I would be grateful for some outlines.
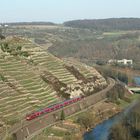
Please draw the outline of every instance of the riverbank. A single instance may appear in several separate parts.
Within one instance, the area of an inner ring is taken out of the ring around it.
[[[117,139],[122,140],[139,140],[140,138],[140,112],[139,108],[140,104],[140,99],[139,99],[135,101],[134,101],[125,111],[118,116],[118,118],[117,117],[116,115],[116,122],[118,123],[113,123],[113,124],[110,128],[107,135],[107,139],[103,139],[106,140],[119,140]],[[98,139],[96,140],[100,140],[102,139]],[[91,140],[89,139],[88,139],[86,140]],[[121,119],[117,119],[119,118]]]
[[[45,129],[42,133],[37,136],[35,136],[32,140],[69,140],[82,140],[85,133],[86,132],[92,130],[98,125],[105,121],[105,120],[109,120],[109,118],[111,118],[121,112],[130,105],[132,101],[136,100],[140,95],[136,94],[132,95],[129,95],[131,100],[129,103],[123,100],[120,100],[120,104],[118,106],[117,104],[105,101],[97,103],[94,107],[91,108],[86,111],[81,113],[77,113],[77,114],[71,117],[67,118],[64,121],[60,122],[54,126],[50,127],[52,128]],[[79,117],[84,115],[88,116],[89,113],[92,114],[92,118],[94,123],[91,126],[91,128],[85,129],[85,127],[84,126],[77,123],[77,121]]]
[[[123,119],[123,118],[127,116],[135,105],[138,103],[136,99],[139,99],[140,95],[139,94],[135,94],[129,99],[131,99],[131,103],[127,103],[124,101],[120,101],[121,104],[118,106],[120,106],[122,110],[121,113],[119,113],[110,118],[106,120],[101,123],[100,123],[95,127],[92,129],[92,131],[85,133],[84,138],[84,140],[94,140],[92,139],[99,140],[108,140],[108,138],[110,135],[110,130],[113,130],[111,129],[115,127],[113,126],[118,126]],[[117,133],[116,132],[115,130],[113,134],[115,134]],[[118,136],[117,138],[117,135],[116,136],[116,140],[117,140]]]
[[[82,134],[85,134],[83,133],[88,132],[92,130],[94,128],[99,124],[106,120],[107,120],[113,116],[121,112],[122,110],[119,106],[114,103],[108,102],[102,102],[98,104],[97,105],[86,112],[82,113],[83,114],[78,114],[77,118],[74,117],[73,119],[74,123],[79,116],[80,116],[84,117],[81,115],[85,114],[88,115],[90,113],[92,116],[93,122],[91,126],[91,127],[86,128],[88,129],[83,128],[83,125],[82,128],[83,129]]]
[[[92,115],[92,119],[94,119],[94,125],[92,125],[92,128],[96,127],[96,125],[97,125],[105,120],[106,120],[118,113],[121,112],[121,108],[117,105],[113,103],[109,102],[110,103],[105,102],[101,102],[99,103],[98,103],[93,107],[87,110],[86,112],[80,113],[74,116],[69,118],[69,119],[63,121],[52,127],[48,129],[46,129],[39,135],[32,139],[33,140],[46,140],[44,139],[51,140],[82,140],[83,138],[84,133],[92,129],[90,128],[86,129],[81,125],[77,123],[78,118],[84,114],[88,114],[90,112]]]

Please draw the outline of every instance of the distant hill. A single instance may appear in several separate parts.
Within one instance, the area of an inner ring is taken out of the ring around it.
[[[116,30],[139,30],[140,28],[140,18],[111,18],[109,19],[100,19],[86,20],[88,19],[82,20],[76,20],[64,22],[64,26],[67,26],[77,28],[88,28],[92,29],[105,31]]]
[[[57,25],[55,23],[51,22],[15,22],[11,23],[5,23],[12,26],[13,25],[18,25],[16,26],[21,25]]]

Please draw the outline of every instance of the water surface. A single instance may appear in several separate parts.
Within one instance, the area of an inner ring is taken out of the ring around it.
[[[140,76],[136,76],[138,77],[134,77],[135,84],[138,86],[140,86]]]
[[[127,108],[122,112],[105,121],[104,121],[100,124],[95,127],[91,132],[87,133],[85,133],[84,138],[84,140],[108,140],[108,135],[109,137],[111,127],[116,124],[124,118],[124,116],[128,115],[128,114],[131,110],[138,102],[137,100],[135,101]]]
[[[121,114],[119,114],[113,117],[108,120],[107,120],[102,123],[98,125],[90,132],[85,134],[84,136],[84,140],[108,140],[108,136],[110,131],[110,128],[115,124],[121,119]]]

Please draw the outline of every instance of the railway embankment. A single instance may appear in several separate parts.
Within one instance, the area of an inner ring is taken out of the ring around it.
[[[39,140],[44,138],[48,140],[54,139],[59,140],[59,139],[63,140],[67,140],[69,139],[71,140],[80,139],[82,140],[85,132],[88,131],[92,130],[92,128],[97,127],[95,126],[101,123],[105,120],[107,120],[111,117],[115,115],[121,111],[120,107],[119,106],[115,104],[110,102],[108,104],[106,101],[102,101],[100,102],[99,102],[95,105],[88,109],[82,112],[79,112],[75,115],[69,117],[63,121],[62,121],[51,127],[46,129],[39,134],[40,135],[35,136],[32,140]],[[89,124],[85,122],[84,120],[88,119],[90,122]],[[89,125],[92,127],[90,129],[88,126]],[[78,123],[78,121],[80,122],[82,123]],[[82,122],[83,120],[84,122]],[[86,127],[88,128],[85,128]]]
[[[86,110],[92,106],[93,106],[97,103],[101,101],[106,99],[108,91],[109,91],[114,87],[115,83],[116,82],[112,79],[109,79],[109,83],[108,87],[107,87],[101,91],[94,94],[85,98],[78,102],[65,107],[48,114],[45,115],[34,120],[28,122],[24,120],[19,124],[11,129],[8,133],[14,135],[15,139],[20,140],[30,139],[41,132],[43,130],[46,128],[56,124],[57,123],[61,120],[61,115],[62,109],[64,112],[66,117],[70,116],[78,112],[80,112],[84,110]]]
[[[86,138],[88,134],[90,135],[92,132],[97,130],[99,126],[110,120],[111,121],[114,116],[119,116],[126,108],[130,108],[131,104],[138,98],[138,95],[131,95],[130,93],[126,92],[125,93],[125,98],[121,99],[122,98],[118,97],[115,102],[113,99],[111,102],[109,97],[108,100],[103,100],[90,107],[68,117],[63,121],[61,121],[53,126],[42,131],[39,135],[35,136],[32,140],[39,140],[43,138],[46,139],[50,140],[52,139],[57,140],[61,139],[62,140],[66,140],[71,139],[69,140],[83,139],[83,135],[85,136]],[[108,92],[110,93],[112,92],[116,97],[119,93],[120,95],[120,89],[119,91],[115,88],[119,86],[116,84],[113,89]],[[87,133],[84,135],[86,131],[92,131],[91,133]],[[129,101],[125,99],[129,99],[130,103]],[[108,125],[106,126],[105,124],[105,127],[108,127]],[[115,115],[118,114],[119,112],[119,115]],[[94,130],[92,129],[95,128]]]

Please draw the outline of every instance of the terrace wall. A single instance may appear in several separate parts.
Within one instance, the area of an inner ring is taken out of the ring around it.
[[[105,89],[101,91],[86,98],[85,98],[78,102],[73,104],[66,107],[53,112],[45,115],[34,120],[28,122],[26,121],[20,128],[16,129],[12,129],[10,133],[12,133],[16,134],[16,136],[17,140],[25,140],[30,139],[35,135],[36,135],[42,130],[49,126],[53,125],[60,120],[62,110],[64,110],[65,116],[66,117],[67,117],[78,112],[91,106],[97,103],[98,102],[103,100],[107,98],[107,94],[110,89],[115,85],[115,82],[111,79],[110,78],[110,82],[109,86]]]

